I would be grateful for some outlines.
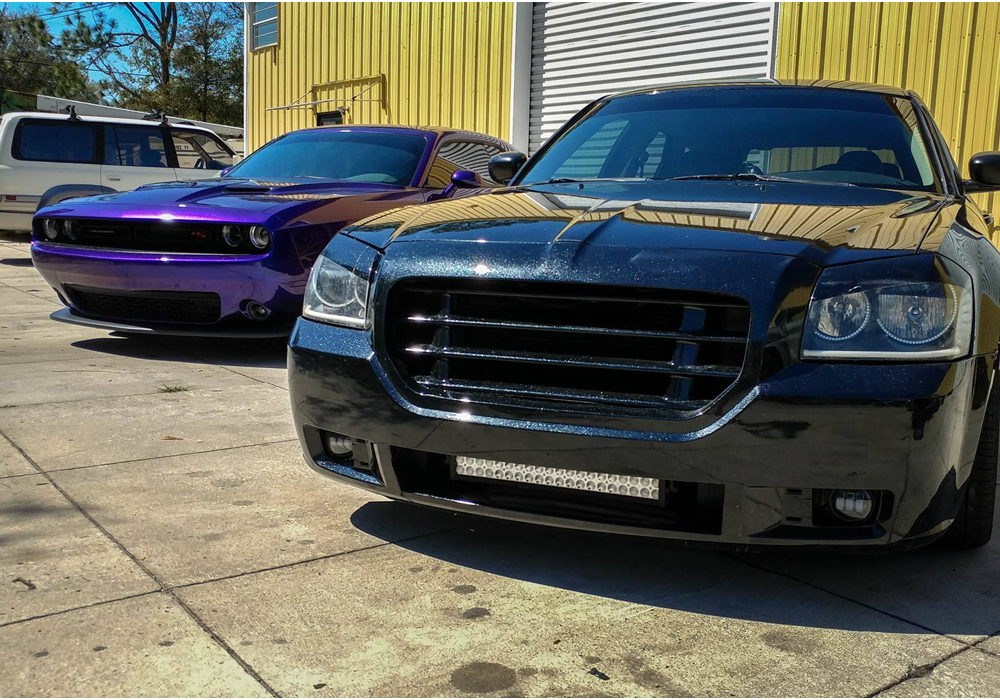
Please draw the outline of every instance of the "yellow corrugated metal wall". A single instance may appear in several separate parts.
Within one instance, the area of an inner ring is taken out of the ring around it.
[[[513,3],[368,3],[282,2],[279,6],[279,44],[249,52],[247,67],[247,153],[286,131],[316,125],[316,113],[350,105],[347,123],[386,123],[445,126],[471,129],[509,139]],[[336,102],[288,110],[266,111],[269,107],[336,98]],[[310,89],[335,80],[337,85]],[[381,74],[385,80],[371,80]]]
[[[1000,4],[985,2],[963,3],[801,3],[781,2],[780,7],[775,77],[783,78],[853,80],[898,86],[916,91],[929,108],[949,144],[951,152],[967,177],[967,162],[975,152],[1000,149]],[[1000,197],[990,194],[975,197],[1000,220]]]

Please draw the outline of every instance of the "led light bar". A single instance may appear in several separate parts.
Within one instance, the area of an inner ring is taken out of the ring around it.
[[[659,500],[659,480],[650,478],[574,470],[569,470],[462,456],[457,456],[456,473],[462,476],[516,482],[587,491],[655,500]]]

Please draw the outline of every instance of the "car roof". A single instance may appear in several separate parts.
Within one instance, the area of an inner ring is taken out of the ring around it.
[[[914,92],[894,86],[890,86],[854,81],[839,80],[789,79],[762,78],[760,79],[726,79],[703,81],[679,82],[630,90],[608,95],[607,97],[615,97],[644,94],[683,89],[739,88],[744,87],[766,88],[771,87],[793,87],[830,89],[871,92],[898,97],[916,97]]]
[[[485,133],[462,129],[446,127],[375,124],[340,124],[309,127],[303,130],[386,130],[401,133],[433,134],[440,136],[450,136],[455,135],[486,139],[499,142],[507,143],[502,139]]]
[[[77,119],[82,122],[119,124],[128,125],[156,126],[160,124],[160,120],[135,119],[114,117],[107,117],[88,115],[77,115]],[[40,112],[7,112],[2,115],[4,119],[12,119],[26,118],[57,121],[70,121],[69,115],[64,113]],[[211,129],[184,122],[184,120],[169,121],[170,126],[178,127],[210,133],[217,135]]]

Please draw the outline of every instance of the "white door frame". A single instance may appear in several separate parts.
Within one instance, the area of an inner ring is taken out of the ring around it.
[[[509,142],[525,154],[528,150],[530,107],[532,45],[533,2],[520,1],[514,4],[511,70],[510,125]]]

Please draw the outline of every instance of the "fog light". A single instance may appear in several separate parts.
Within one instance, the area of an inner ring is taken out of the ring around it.
[[[831,495],[831,508],[836,515],[845,520],[856,522],[864,521],[870,516],[874,508],[874,498],[870,492],[863,490],[835,490]]]
[[[353,440],[349,437],[333,433],[324,433],[323,441],[325,450],[330,457],[338,459],[353,459]]]
[[[246,310],[251,319],[258,321],[264,321],[270,316],[271,312],[267,307],[257,302],[249,302],[247,305]]]
[[[249,237],[251,244],[255,247],[262,250],[268,247],[271,239],[270,233],[264,226],[255,225],[250,228]]]
[[[55,240],[58,236],[60,231],[59,220],[51,219],[44,219],[42,224],[44,235],[50,240]]]
[[[458,456],[456,460],[456,474],[463,476],[516,482],[655,500],[659,500],[659,480],[645,477],[640,477],[575,470],[560,469],[524,464]]]

